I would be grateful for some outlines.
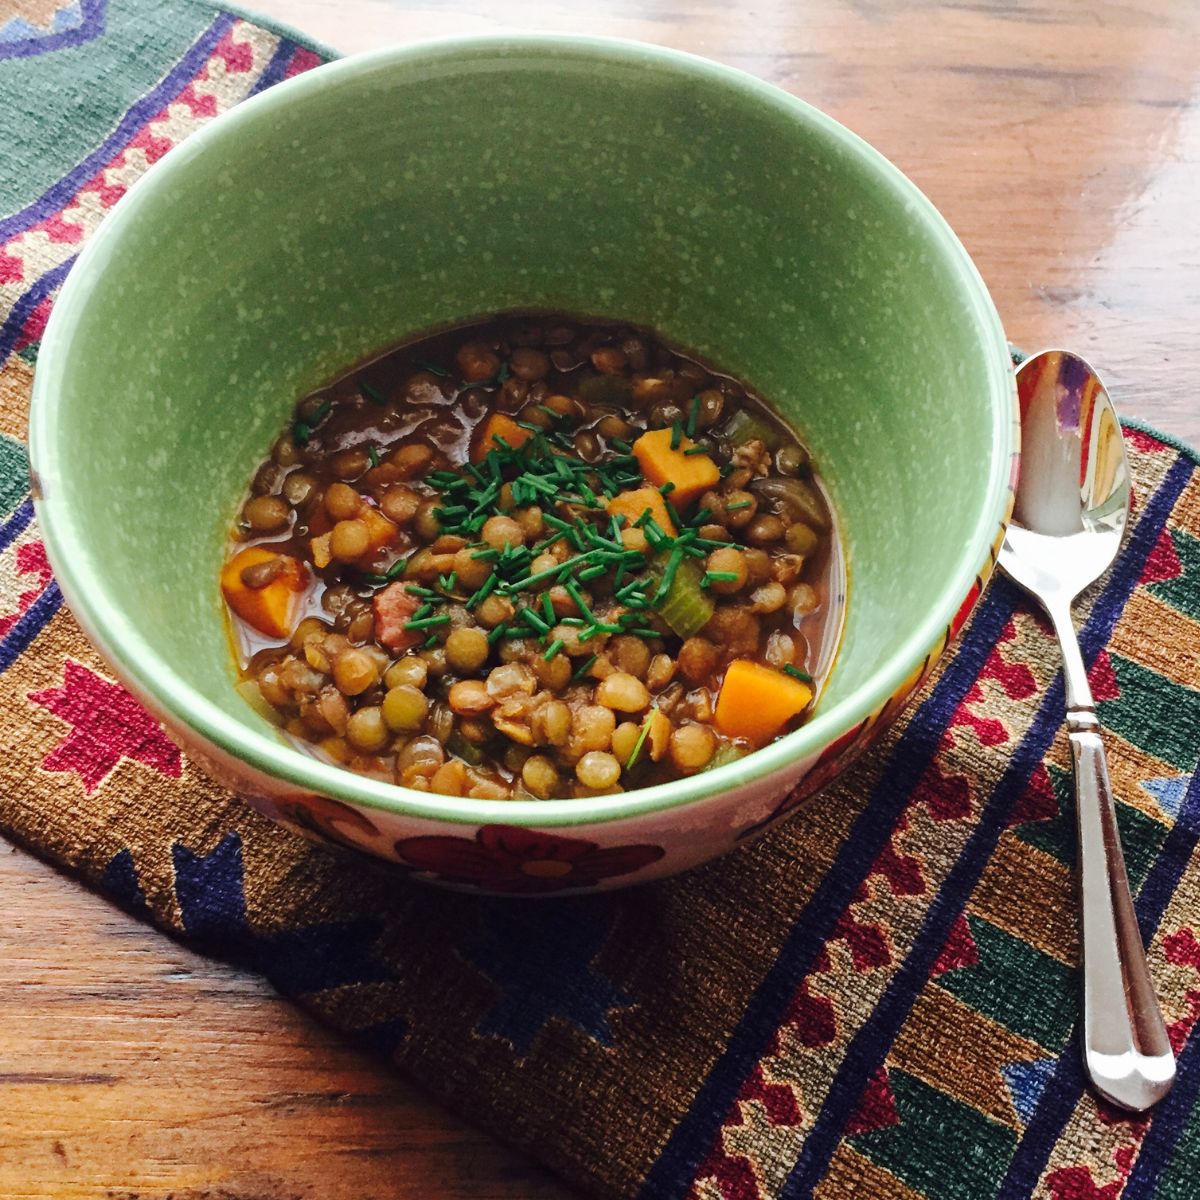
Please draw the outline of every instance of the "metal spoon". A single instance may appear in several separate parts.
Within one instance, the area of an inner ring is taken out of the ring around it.
[[[1072,600],[1109,568],[1119,550],[1129,511],[1130,481],[1120,425],[1103,384],[1086,361],[1065,351],[1045,351],[1024,361],[1016,372],[1022,417],[1022,466],[1013,519],[998,558],[1003,571],[1041,603],[1053,623],[1063,654],[1068,729],[1074,767],[1081,890],[1084,1055],[1088,1074],[1099,1093],[1122,1108],[1142,1112],[1166,1094],[1175,1079],[1175,1062],[1151,981],[1128,885],[1100,728],[1071,614]]]

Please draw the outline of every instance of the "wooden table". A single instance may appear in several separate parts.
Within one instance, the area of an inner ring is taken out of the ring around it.
[[[1029,349],[1058,344],[1079,348],[1102,367],[1119,408],[1200,444],[1200,108],[1199,7],[1162,0],[1085,5],[1043,0],[938,5],[914,0],[764,0],[744,8],[719,0],[668,5],[652,0],[480,0],[474,6],[436,0],[414,10],[396,0],[258,0],[258,7],[347,52],[427,36],[520,27],[616,34],[687,49],[753,72],[809,99],[870,140],[921,185],[958,231],[990,286],[1011,338]],[[294,1197],[551,1198],[568,1194],[545,1175],[424,1101],[389,1070],[370,1062],[279,1000],[257,979],[197,956],[122,914],[14,848],[0,858],[0,1197],[204,1196],[211,1163],[236,1164],[237,1188],[219,1195],[278,1200]]]

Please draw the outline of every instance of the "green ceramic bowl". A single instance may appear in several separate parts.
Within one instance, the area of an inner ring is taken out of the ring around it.
[[[270,815],[453,884],[506,892],[611,887],[679,870],[729,849],[837,772],[890,718],[931,667],[986,579],[1009,507],[1015,394],[1002,328],[984,286],[960,244],[927,199],[874,150],[818,111],[754,78],[700,59],[630,42],[555,36],[506,36],[445,41],[367,54],[322,67],[246,102],[169,153],[117,206],[80,257],[53,311],[36,370],[31,440],[40,518],[53,567],[74,613],[118,674],[200,762]],[[358,777],[293,750],[237,696],[217,583],[224,535],[249,477],[299,395],[408,334],[500,310],[542,307],[644,323],[752,383],[800,429],[829,485],[847,544],[851,585],[844,643],[816,716],[800,730],[738,763],[671,784],[598,799],[509,803],[430,796]]]

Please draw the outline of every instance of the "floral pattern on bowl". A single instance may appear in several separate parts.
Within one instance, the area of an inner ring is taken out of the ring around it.
[[[396,842],[395,850],[402,862],[442,883],[473,886],[487,891],[509,893],[543,893],[592,886],[610,878],[630,875],[664,857],[663,847],[647,844],[604,847],[593,841],[501,825],[480,827],[474,838],[447,836],[412,837]]]

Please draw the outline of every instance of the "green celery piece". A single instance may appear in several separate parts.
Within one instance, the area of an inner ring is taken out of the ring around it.
[[[465,739],[459,732],[455,731],[448,742],[446,748],[453,754],[462,759],[470,765],[479,767],[484,761],[484,754],[481,749]]]
[[[759,439],[772,451],[779,449],[785,440],[782,432],[771,424],[745,409],[738,409],[730,418],[726,424],[724,434],[732,446],[744,445],[753,439]]]
[[[674,632],[683,639],[694,636],[710,621],[714,611],[714,603],[700,585],[704,572],[694,559],[686,558],[679,562],[670,590],[657,610]],[[648,566],[647,575],[652,585],[645,590],[651,596],[664,577],[669,555],[657,555]]]
[[[748,751],[730,742],[722,742],[718,747],[712,758],[704,769],[712,770],[744,758]]]

